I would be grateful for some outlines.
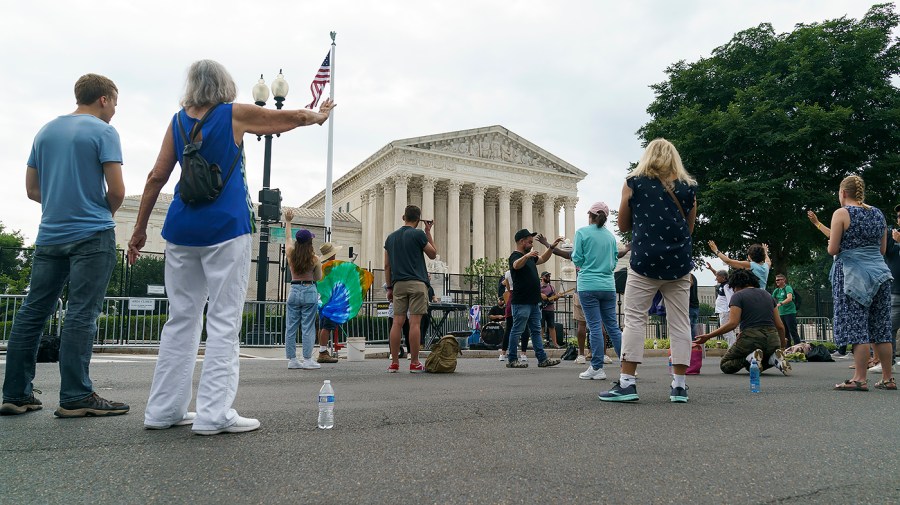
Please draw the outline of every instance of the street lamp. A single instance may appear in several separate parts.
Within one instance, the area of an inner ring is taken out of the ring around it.
[[[263,174],[263,187],[259,193],[259,201],[258,212],[260,220],[259,252],[257,262],[257,302],[266,302],[266,288],[268,277],[268,258],[269,224],[279,222],[281,213],[281,197],[279,189],[270,189],[272,134],[264,135],[265,139]],[[288,85],[279,69],[279,74],[272,83],[272,91],[277,109],[282,109],[284,101],[289,89]],[[274,339],[269,339],[266,331],[265,316],[265,303],[257,303],[256,332],[260,344],[267,344],[274,343]],[[266,84],[261,73],[260,79],[252,88],[253,99],[256,105],[264,107],[269,96],[269,88]],[[257,140],[261,140],[262,136],[257,136]]]

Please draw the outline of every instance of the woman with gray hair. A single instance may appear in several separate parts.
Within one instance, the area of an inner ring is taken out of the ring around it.
[[[270,110],[255,105],[232,103],[237,96],[234,81],[223,65],[211,60],[201,60],[190,65],[182,107],[172,119],[165,133],[157,160],[147,179],[133,233],[128,246],[128,260],[133,264],[145,244],[147,223],[160,192],[179,162],[184,175],[190,141],[203,139],[198,151],[207,162],[223,168],[221,190],[207,202],[186,201],[182,192],[185,180],[180,180],[165,219],[162,234],[166,241],[165,260],[165,285],[170,302],[168,319],[162,331],[158,358],[145,415],[144,428],[159,429],[192,424],[193,434],[204,435],[252,431],[260,426],[259,420],[242,417],[231,407],[237,391],[239,372],[239,330],[250,270],[251,235],[255,230],[255,218],[246,180],[242,138],[245,134],[266,135],[282,133],[301,126],[325,123],[334,105],[330,99],[323,102],[318,113],[311,110]],[[203,325],[203,311],[208,299],[205,353],[197,392],[196,413],[187,411],[192,395],[192,378]]]
[[[601,401],[618,402],[639,400],[636,385],[636,368],[643,361],[644,341],[648,311],[657,292],[661,292],[667,311],[666,315],[674,373],[670,396],[671,402],[688,402],[685,374],[690,361],[691,347],[691,330],[689,320],[690,273],[693,267],[691,236],[696,218],[696,182],[684,169],[679,153],[671,143],[659,137],[649,143],[637,167],[627,177],[623,186],[618,219],[619,230],[633,233],[631,256],[625,290],[624,306],[625,324],[622,340],[621,371],[620,377],[610,390],[598,394]]]

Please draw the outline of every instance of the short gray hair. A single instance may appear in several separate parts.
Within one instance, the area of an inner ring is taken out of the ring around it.
[[[221,103],[229,103],[235,100],[237,93],[237,89],[233,79],[224,66],[214,60],[200,60],[193,63],[188,71],[184,95],[180,105],[184,107],[199,107]]]
[[[725,270],[718,270],[717,272],[716,270],[716,275],[727,279],[728,275],[728,272]]]

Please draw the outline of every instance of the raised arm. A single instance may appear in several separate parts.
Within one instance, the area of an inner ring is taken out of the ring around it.
[[[826,236],[826,238],[830,236],[830,229],[819,221],[816,214],[812,210],[807,211],[807,216],[811,223],[821,232]]]
[[[750,261],[745,261],[735,260],[730,258],[726,255],[720,252],[715,242],[710,240],[708,244],[712,252],[720,259],[725,263],[733,268],[750,269]]]
[[[293,245],[292,220],[294,216],[293,210],[288,208],[284,211],[285,225],[284,223],[285,231],[285,251],[287,255],[292,249]]]
[[[131,265],[140,256],[140,252],[146,241],[146,229],[149,218],[160,192],[170,177],[177,161],[172,134],[172,127],[171,122],[166,131],[155,165],[149,174],[143,191],[138,213],[132,235],[128,245],[128,260]]]
[[[537,258],[536,264],[539,265],[544,263],[549,260],[552,255],[554,249],[562,240],[562,238],[558,238]]]
[[[232,110],[232,121],[236,144],[239,144],[245,133],[260,135],[268,135],[282,133],[300,127],[315,124],[322,125],[328,118],[335,105],[329,97],[322,104],[318,112],[307,109],[291,110],[279,110],[267,109],[256,105],[234,103]]]

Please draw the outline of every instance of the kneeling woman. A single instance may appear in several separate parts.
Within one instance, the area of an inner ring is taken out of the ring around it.
[[[734,291],[729,307],[730,311],[728,322],[714,331],[697,337],[695,343],[702,344],[711,338],[726,334],[740,325],[741,332],[739,337],[722,358],[720,368],[725,374],[733,374],[742,369],[749,369],[752,359],[756,360],[761,370],[775,366],[785,375],[789,375],[791,370],[790,364],[785,359],[781,348],[785,338],[785,330],[778,313],[776,300],[767,292],[759,287],[759,278],[748,269],[736,269],[728,278],[728,284]]]

